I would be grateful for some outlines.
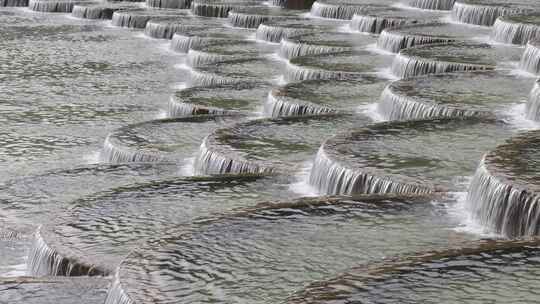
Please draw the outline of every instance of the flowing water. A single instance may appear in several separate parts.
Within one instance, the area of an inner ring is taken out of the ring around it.
[[[118,304],[153,303],[419,303],[535,302],[540,224],[539,150],[540,103],[537,19],[531,0],[497,2],[480,0],[323,0],[315,1],[197,0],[95,1],[39,0],[0,0],[0,303],[97,303]]]

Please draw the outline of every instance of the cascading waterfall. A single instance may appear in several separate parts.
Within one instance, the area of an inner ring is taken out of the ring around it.
[[[181,117],[199,115],[227,115],[234,111],[232,111],[211,107],[202,107],[198,105],[194,104],[186,103],[178,101],[173,98],[169,100],[167,111],[167,116],[172,118],[177,117]]]
[[[188,53],[191,48],[195,48],[207,45],[213,41],[220,38],[209,38],[197,36],[190,36],[182,34],[176,33],[172,36],[171,44],[170,45],[170,49],[176,52],[183,53]]]
[[[214,3],[210,2],[193,2],[191,5],[191,9],[194,15],[199,16],[206,17],[223,18],[227,18],[230,11],[237,8],[241,8],[247,5],[250,5],[250,3],[243,3],[227,2],[218,2]]]
[[[120,269],[117,269],[114,277],[112,281],[111,285],[108,290],[106,299],[104,304],[135,304],[135,303],[124,290],[120,277],[119,273]]]
[[[77,18],[88,19],[112,19],[113,13],[119,10],[129,8],[126,6],[104,5],[74,5],[72,12],[72,16]]]
[[[142,29],[146,27],[147,22],[150,20],[150,17],[145,15],[133,15],[128,12],[130,11],[117,11],[113,13],[111,24],[115,26],[121,27],[134,28],[138,28]]]
[[[511,237],[538,235],[540,232],[540,194],[530,192],[525,189],[521,189],[515,186],[490,172],[486,163],[486,157],[483,158],[470,184],[467,200],[471,212],[474,218],[484,226],[489,228],[498,233]]]
[[[494,41],[511,44],[515,44],[524,45],[528,43],[531,39],[540,39],[540,25],[531,24],[515,22],[510,20],[512,18],[506,18],[502,17],[497,19],[494,25],[492,30],[491,37]]]
[[[59,1],[53,0],[29,0],[28,6],[30,10],[41,12],[58,13],[71,13],[75,5],[80,4],[97,4],[99,3],[84,1],[58,0]]]
[[[410,0],[408,3],[409,6],[422,9],[431,10],[450,10],[454,7],[455,0]]]
[[[297,36],[310,31],[309,29],[303,28],[291,28],[276,26],[267,25],[263,23],[257,28],[256,35],[256,40],[271,42],[276,43],[280,43],[282,39],[289,37]]]
[[[25,7],[29,5],[29,0],[0,0],[0,7]]]
[[[536,121],[540,121],[540,83],[538,82],[537,81],[534,87],[529,96],[528,103],[527,101],[526,108],[526,117],[529,119]]]
[[[520,62],[520,67],[521,69],[534,74],[540,74],[540,40],[536,40],[534,41],[530,41],[527,45]]]
[[[405,78],[428,74],[430,74],[463,71],[484,70],[490,70],[494,67],[484,65],[461,63],[448,62],[435,60],[426,59],[415,57],[405,56],[401,54],[398,54],[393,61],[391,69],[393,75],[400,78]]]
[[[146,7],[157,8],[178,9],[189,9],[191,6],[191,0],[146,0]]]
[[[352,5],[342,4],[344,5],[336,4],[328,4],[317,1],[313,3],[311,10],[311,15],[324,18],[337,19],[350,20],[355,13],[360,13],[365,12],[365,6]]]
[[[313,104],[303,103],[296,103],[291,100],[287,100],[276,95],[275,90],[269,93],[266,103],[264,105],[264,111],[265,115],[273,118],[293,116],[302,116],[321,115],[333,113],[336,113],[336,110],[326,107]]]
[[[380,34],[384,29],[389,28],[401,26],[407,24],[409,20],[402,18],[382,17],[365,15],[361,15],[355,14],[352,19],[350,26],[351,29],[356,31],[368,33]]]
[[[498,17],[518,13],[521,11],[515,8],[508,8],[500,6],[493,5],[493,6],[479,4],[479,5],[457,2],[456,2],[453,7],[451,16],[453,20],[465,23],[479,25],[488,26],[492,26],[495,22]]]
[[[459,117],[480,115],[479,111],[463,109],[435,104],[431,104],[412,99],[402,95],[395,94],[390,87],[386,87],[382,93],[379,102],[377,106],[378,112],[388,120],[410,120],[431,118],[440,117]]]
[[[163,161],[164,157],[158,153],[155,153],[147,151],[143,151],[133,150],[115,143],[113,139],[114,132],[106,137],[100,156],[104,162],[113,163],[119,163],[142,162],[156,162]]]
[[[240,12],[233,11],[228,12],[228,21],[233,27],[244,28],[256,29],[264,22],[271,20],[282,19],[287,18],[284,16],[279,16],[256,14],[252,14]]]
[[[230,78],[217,75],[210,73],[206,73],[193,70],[191,72],[189,84],[191,86],[213,86],[220,85],[233,84],[242,81],[241,79]]]
[[[452,42],[456,39],[433,36],[428,36],[411,34],[396,32],[390,29],[382,31],[377,41],[377,47],[384,50],[394,53],[398,53],[402,49],[408,48],[419,45],[431,44],[438,43],[447,43]]]
[[[318,152],[311,171],[309,179],[309,183],[318,189],[321,194],[326,195],[345,195],[368,194],[384,194],[388,193],[405,194],[427,194],[434,191],[430,188],[418,185],[395,182],[387,178],[380,177],[356,170],[350,169],[343,166],[338,162],[329,157],[322,146]]]
[[[190,49],[187,54],[186,63],[191,67],[198,67],[219,62],[226,60],[229,56],[203,52]]]
[[[34,235],[34,236],[27,263],[30,275],[39,276],[84,276],[88,275],[92,276],[99,275],[107,275],[106,271],[86,265],[78,263],[71,259],[61,256],[57,251],[50,247],[43,237],[41,229],[40,227]]]
[[[314,45],[294,42],[284,38],[281,42],[279,52],[280,57],[287,59],[291,59],[297,57],[309,55],[313,55],[331,53],[345,51],[348,49],[344,47],[339,47],[319,45]]]
[[[340,72],[317,69],[308,68],[296,65],[297,64],[287,63],[285,75],[284,77],[287,82],[295,82],[311,80],[336,79],[350,79],[354,78],[355,74],[351,73]]]
[[[145,35],[153,38],[160,39],[172,39],[173,35],[178,31],[185,31],[193,27],[188,24],[188,22],[184,23],[180,22],[165,22],[155,21],[149,20],[145,27]]]
[[[203,175],[226,174],[269,174],[273,172],[272,168],[262,167],[254,163],[242,160],[238,160],[227,156],[226,153],[219,152],[208,148],[208,136],[200,146],[200,150],[195,162],[194,168],[196,173]]]

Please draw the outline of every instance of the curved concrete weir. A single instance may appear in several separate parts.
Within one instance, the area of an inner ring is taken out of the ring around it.
[[[201,146],[195,165],[195,171],[201,174],[250,173],[272,173],[293,174],[304,163],[310,159],[320,145],[323,138],[342,128],[365,125],[371,121],[369,117],[362,115],[328,115],[320,116],[273,119],[260,119],[237,124],[228,128],[218,129],[207,137]]]
[[[113,163],[140,162],[166,162],[181,163],[187,158],[191,157],[197,149],[205,134],[218,127],[238,119],[238,117],[234,117],[214,115],[196,116],[172,119],[165,119],[145,122],[124,127],[110,133],[105,140],[101,154],[101,158],[106,162]]]
[[[392,74],[400,78],[412,77],[422,75],[462,71],[485,70],[493,70],[499,65],[507,64],[507,70],[513,66],[509,63],[519,61],[521,50],[514,48],[503,48],[486,44],[460,43],[451,43],[449,44],[442,44],[426,45],[409,48],[402,50],[395,58],[391,66]]]
[[[397,54],[400,50],[420,45],[443,43],[470,40],[475,37],[488,35],[489,31],[482,28],[471,28],[463,25],[434,22],[436,23],[410,25],[400,26],[396,28],[392,28],[382,31],[377,41],[377,46],[382,49]]]
[[[287,66],[285,73],[285,80],[289,82],[296,82],[308,80],[337,79],[355,79],[370,78],[374,77],[376,73],[392,62],[392,58],[388,56],[381,56],[368,51],[349,51],[345,52],[303,56],[291,59]]]
[[[211,114],[212,115],[222,115],[244,113],[254,113],[265,99],[271,87],[268,83],[249,82],[245,83],[241,83],[219,85],[204,87],[197,87],[189,88],[176,92],[171,98],[169,102],[167,114],[170,117],[176,117]]]
[[[398,81],[392,83],[382,92],[378,106],[378,111],[388,120],[401,120],[422,119],[440,117],[481,116],[493,117],[497,115],[504,116],[509,106],[527,99],[526,91],[532,86],[534,81],[501,71],[472,71],[470,72],[426,75]]]
[[[494,24],[491,36],[493,40],[498,42],[523,45],[527,44],[531,40],[535,40],[540,39],[540,13],[530,13],[532,14],[516,15],[499,17]]]
[[[314,80],[292,83],[282,86],[274,88],[268,95],[264,108],[264,114],[270,117],[299,116],[321,115],[342,112],[356,112],[358,107],[368,105],[378,98],[380,92],[386,84],[386,80],[376,77],[370,77],[366,76],[362,78],[351,80]]]
[[[454,182],[452,177],[471,175],[486,147],[493,147],[512,134],[507,126],[492,120],[469,118],[467,119],[440,119],[399,122],[378,123],[359,129],[339,134],[325,141],[319,150],[312,169],[309,182],[323,194],[330,195],[344,194],[342,195],[381,193],[429,193],[443,189],[455,189],[461,187]],[[430,147],[421,153],[416,152],[415,147]],[[486,132],[493,132],[493,135],[485,136]]]
[[[520,63],[520,67],[521,69],[534,74],[540,74],[540,39],[536,40],[532,40],[527,43],[526,48],[522,56]]]
[[[467,201],[469,205],[469,209],[474,219],[493,231],[509,237],[514,237],[538,235],[540,231],[540,186],[538,177],[540,169],[539,157],[540,153],[540,131],[530,131],[514,137],[487,153],[482,160],[470,185]]]
[[[190,226],[180,226],[176,229],[163,232],[163,241],[156,240],[157,247],[151,242],[131,254],[119,267],[113,287],[109,292],[107,303],[119,303],[118,298],[123,295],[135,303],[166,303],[177,301],[198,301],[204,299],[216,300],[233,297],[242,302],[258,303],[282,301],[283,297],[309,282],[343,270],[361,261],[376,260],[385,255],[400,252],[405,244],[414,243],[415,250],[440,248],[447,245],[440,240],[456,234],[450,230],[439,228],[453,225],[446,218],[438,221],[431,220],[427,213],[436,212],[437,208],[428,203],[431,198],[424,196],[360,196],[353,198],[305,198],[264,204],[248,209],[242,209],[207,220],[203,219]],[[219,289],[220,293],[208,293],[207,284]],[[404,230],[392,227],[395,222],[401,222]],[[205,284],[197,284],[201,276],[208,278]],[[272,281],[274,288],[263,288]],[[201,269],[197,261],[205,265]],[[260,269],[257,273],[250,269]]]

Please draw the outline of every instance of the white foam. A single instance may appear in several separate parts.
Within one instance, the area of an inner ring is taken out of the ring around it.
[[[449,215],[457,219],[459,223],[458,227],[453,228],[453,230],[460,233],[464,233],[471,234],[479,236],[483,238],[501,238],[502,236],[491,231],[474,220],[474,219],[468,208],[467,196],[467,192],[450,192],[449,195],[455,199],[456,203],[452,205],[448,208]]]
[[[289,185],[289,190],[294,193],[298,194],[305,197],[315,197],[320,195],[316,188],[309,184],[309,178],[311,170],[314,164],[310,161],[304,163],[301,168],[299,172],[295,176],[296,182]]]
[[[375,122],[379,122],[386,121],[386,119],[379,113],[378,108],[378,103],[376,102],[374,103],[361,105],[357,107],[357,113],[363,114],[367,116],[373,120]]]
[[[399,80],[400,78],[393,74],[390,66],[385,68],[383,68],[377,69],[375,73],[373,73],[379,77],[390,80],[391,81]]]
[[[175,90],[183,90],[187,88],[188,88],[188,84],[185,82],[177,82],[179,83],[174,83],[170,85],[171,88]]]
[[[88,154],[83,155],[83,159],[86,164],[96,164],[101,162],[101,150],[97,150],[99,151],[95,151]]]
[[[366,46],[365,46],[364,50],[376,54],[390,56],[395,56],[396,54],[383,49],[378,47],[377,44],[378,43],[374,43]]]
[[[501,111],[505,116],[508,120],[507,122],[515,128],[519,130],[523,130],[524,131],[529,130],[540,129],[540,123],[526,118],[526,101],[521,101],[523,102],[513,104],[509,106]]]
[[[10,265],[5,268],[12,269],[9,271],[4,273],[0,273],[0,277],[17,277],[26,276],[27,274],[27,264],[25,263],[21,263],[23,264]],[[25,256],[24,259],[27,260],[28,256]]]
[[[195,171],[194,166],[196,159],[196,157],[185,158],[185,163],[180,167],[179,174],[182,176],[193,176],[195,175]]]

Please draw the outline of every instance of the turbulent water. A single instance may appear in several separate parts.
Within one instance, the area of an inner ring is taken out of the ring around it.
[[[539,133],[540,109],[539,69],[538,12],[531,12],[529,0],[498,2],[479,0],[321,0],[317,1],[199,0],[95,1],[87,0],[0,0],[0,302],[14,303],[332,303],[404,303],[507,302],[536,300],[538,239],[534,238],[540,232]]]

